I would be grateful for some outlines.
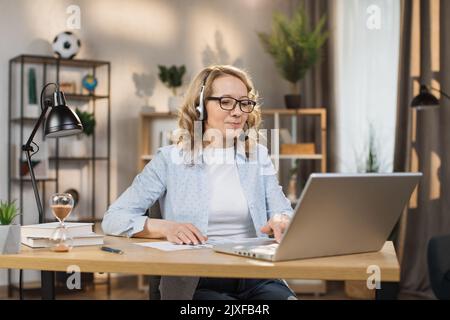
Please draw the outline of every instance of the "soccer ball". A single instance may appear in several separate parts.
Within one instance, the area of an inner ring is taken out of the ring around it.
[[[64,31],[66,32],[59,33],[54,39],[52,44],[52,48],[55,54],[60,58],[71,59],[78,53],[81,46],[81,42],[73,33],[69,31]]]

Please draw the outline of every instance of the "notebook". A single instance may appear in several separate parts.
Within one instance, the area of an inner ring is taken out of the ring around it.
[[[21,227],[21,233],[22,237],[26,237],[47,238],[51,237],[55,229],[59,226],[59,222],[53,222],[51,223],[46,223],[29,225],[25,225]],[[93,223],[74,223],[70,222],[65,224],[69,231],[69,235],[72,237],[82,236],[91,234],[93,231]]]
[[[105,236],[93,233],[92,234],[73,238],[73,246],[75,247],[80,246],[103,245],[104,241],[103,240]],[[32,248],[44,248],[49,246],[48,238],[42,237],[22,237],[21,242],[26,245]]]
[[[53,222],[51,223],[47,223],[21,226],[21,243],[33,248],[38,248],[49,247],[48,239],[51,238],[54,232],[59,225],[59,222]],[[73,246],[102,245],[104,236],[93,232],[93,223],[80,223],[70,222],[65,224],[68,230],[69,235],[73,240]]]

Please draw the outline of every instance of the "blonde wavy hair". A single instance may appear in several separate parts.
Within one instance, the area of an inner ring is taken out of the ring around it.
[[[214,65],[205,68],[198,73],[191,82],[186,92],[181,106],[178,113],[178,128],[188,132],[189,134],[179,136],[175,143],[179,144],[183,144],[185,151],[190,151],[196,153],[194,141],[195,137],[194,127],[195,121],[199,121],[199,114],[196,108],[199,103],[201,87],[206,78],[204,93],[204,99],[212,95],[212,86],[215,79],[228,75],[233,76],[241,80],[247,88],[248,96],[257,103],[252,112],[248,114],[247,125],[245,132],[245,151],[247,158],[252,151],[257,142],[257,133],[261,124],[261,108],[259,103],[258,94],[248,73],[236,67],[228,65]],[[202,125],[202,140],[205,130],[204,119]],[[210,142],[204,141],[200,146],[204,147]],[[206,115],[206,101],[204,101],[205,113]],[[190,141],[184,141],[187,136]],[[235,149],[237,141],[235,138]]]

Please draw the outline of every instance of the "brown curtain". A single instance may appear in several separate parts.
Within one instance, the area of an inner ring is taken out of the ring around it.
[[[418,111],[411,110],[410,103],[414,95],[418,93],[420,83],[440,88],[445,92],[450,92],[450,73],[449,64],[446,60],[450,55],[449,24],[446,18],[450,12],[450,4],[444,0],[403,0],[402,5],[402,16],[398,97],[397,128],[394,167],[395,171],[419,171],[423,173],[423,178],[402,217],[397,245],[401,266],[400,298],[434,298],[428,278],[427,255],[428,240],[434,235],[450,233],[449,186],[450,177],[448,148],[450,140],[450,125],[449,102],[445,97],[441,97],[441,108]],[[438,34],[438,40],[434,39]]]
[[[305,78],[301,83],[302,93],[302,100],[305,106],[310,107],[325,107],[327,110],[327,129],[328,127],[327,148],[328,154],[327,165],[328,171],[334,171],[333,150],[329,150],[336,144],[330,142],[331,132],[333,128],[329,126],[332,122],[333,112],[333,98],[331,94],[333,86],[332,79],[332,57],[333,55],[331,42],[333,38],[332,34],[333,30],[332,12],[333,8],[332,1],[326,0],[309,0],[304,3],[310,20],[315,26],[322,16],[326,14],[327,20],[327,24],[326,28],[329,33],[329,37],[323,49],[322,57],[319,62],[311,71],[306,74]],[[304,123],[299,123],[301,137],[307,141],[314,141],[314,135],[320,135],[320,125],[316,124],[314,125],[313,121],[318,121],[318,119],[307,118]],[[314,166],[315,171],[320,171],[320,164],[318,160]]]
[[[333,3],[329,0],[298,0],[291,2],[293,11],[297,5],[303,5],[311,26],[315,26],[324,14],[327,18],[327,24],[325,28],[329,33],[329,37],[322,51],[322,55],[320,61],[310,70],[309,70],[300,84],[301,103],[302,107],[309,108],[316,108],[323,107],[327,109],[327,171],[334,171],[334,160],[333,156],[334,152],[333,133],[334,127],[329,126],[334,122],[329,120],[334,116],[333,110],[332,83],[332,68],[331,64],[332,60],[332,27],[333,23],[332,18]],[[311,117],[305,117],[297,122],[298,142],[307,142],[320,141],[320,121]],[[306,160],[308,161],[301,161],[298,173],[299,177],[297,191],[299,194],[310,173],[321,171],[320,161]],[[290,128],[291,124],[288,118],[282,121],[282,126]],[[322,148],[319,142],[315,147],[319,150]],[[287,172],[284,172],[285,178],[288,179]]]

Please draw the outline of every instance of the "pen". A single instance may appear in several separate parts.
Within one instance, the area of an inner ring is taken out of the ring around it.
[[[110,247],[103,246],[102,245],[101,250],[109,252],[118,254],[122,254],[124,253],[123,251],[119,249],[115,249]]]

